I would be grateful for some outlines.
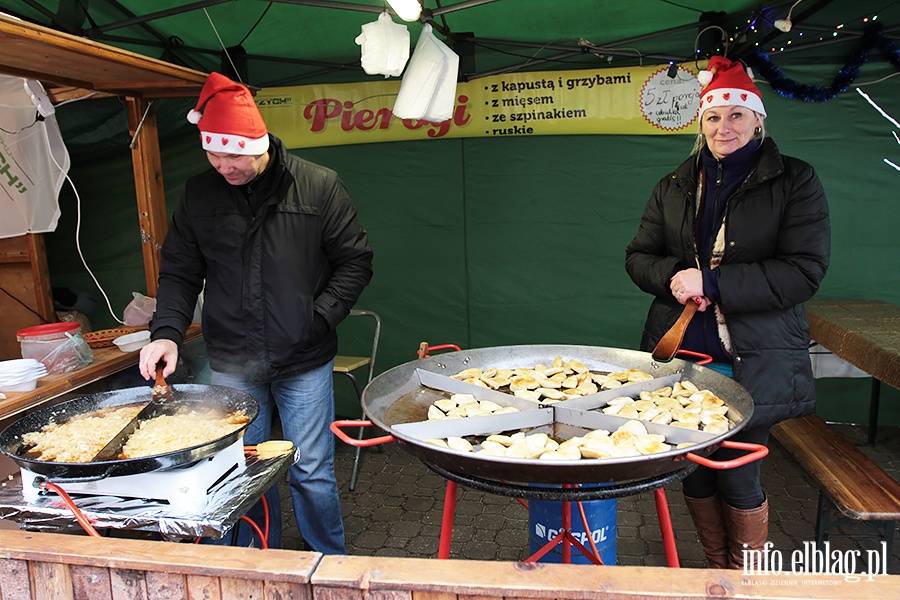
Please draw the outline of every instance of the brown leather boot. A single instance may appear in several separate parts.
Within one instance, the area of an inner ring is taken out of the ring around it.
[[[761,506],[753,509],[741,510],[732,507],[726,503],[722,501],[722,509],[726,524],[728,539],[728,568],[744,570],[745,551],[763,551],[768,538],[769,505],[766,499]],[[759,558],[750,565],[755,569],[760,569]]]
[[[707,568],[716,569],[723,569],[728,567],[728,542],[726,526],[718,493],[708,498],[692,498],[684,495],[686,504],[696,528],[700,542],[707,559]]]

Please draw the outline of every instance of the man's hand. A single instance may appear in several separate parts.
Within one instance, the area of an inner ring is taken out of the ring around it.
[[[167,377],[173,373],[176,369],[178,354],[178,346],[175,342],[165,339],[160,339],[152,342],[143,347],[140,353],[139,366],[141,374],[146,380],[154,379],[156,375],[156,366],[159,361],[164,361],[166,365],[163,371],[163,376]]]

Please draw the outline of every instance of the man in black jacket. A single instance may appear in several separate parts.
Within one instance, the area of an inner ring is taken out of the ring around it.
[[[259,416],[244,433],[244,444],[252,445],[269,439],[273,412],[277,408],[284,434],[299,450],[299,461],[290,467],[289,478],[296,520],[309,549],[328,554],[345,553],[340,504],[334,473],[334,440],[327,426],[334,420],[332,368],[337,349],[336,327],[347,315],[372,277],[372,252],[349,195],[335,172],[289,154],[281,141],[269,133],[248,89],[215,72],[208,77],[196,107],[187,117],[200,128],[202,144],[212,168],[188,180],[162,248],[157,307],[151,325],[152,342],[141,350],[140,370],[150,380],[160,359],[165,362],[164,375],[174,372],[180,346],[200,292],[204,288],[202,323],[214,383],[247,391],[261,404]],[[265,493],[274,517],[269,547],[280,547],[281,527],[277,489]]]

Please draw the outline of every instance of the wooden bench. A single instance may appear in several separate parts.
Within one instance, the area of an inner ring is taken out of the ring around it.
[[[811,477],[820,491],[816,527],[816,545],[821,549],[828,536],[827,529],[847,520],[877,521],[883,529],[878,536],[885,541],[890,553],[896,521],[900,520],[900,484],[839,433],[817,416],[810,416],[781,422],[772,428],[772,435]],[[843,518],[832,519],[834,508],[842,514]]]

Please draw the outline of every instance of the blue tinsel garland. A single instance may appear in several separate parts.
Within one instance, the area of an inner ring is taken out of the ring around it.
[[[787,77],[781,69],[772,63],[767,53],[758,51],[742,58],[744,62],[770,83],[773,90],[780,95],[789,99],[810,102],[825,102],[848,90],[859,75],[862,65],[868,61],[870,49],[876,48],[881,51],[896,70],[900,71],[900,50],[889,40],[884,37],[882,29],[878,26],[867,29],[861,39],[860,47],[843,68],[839,70],[831,85],[827,87],[800,83]]]

